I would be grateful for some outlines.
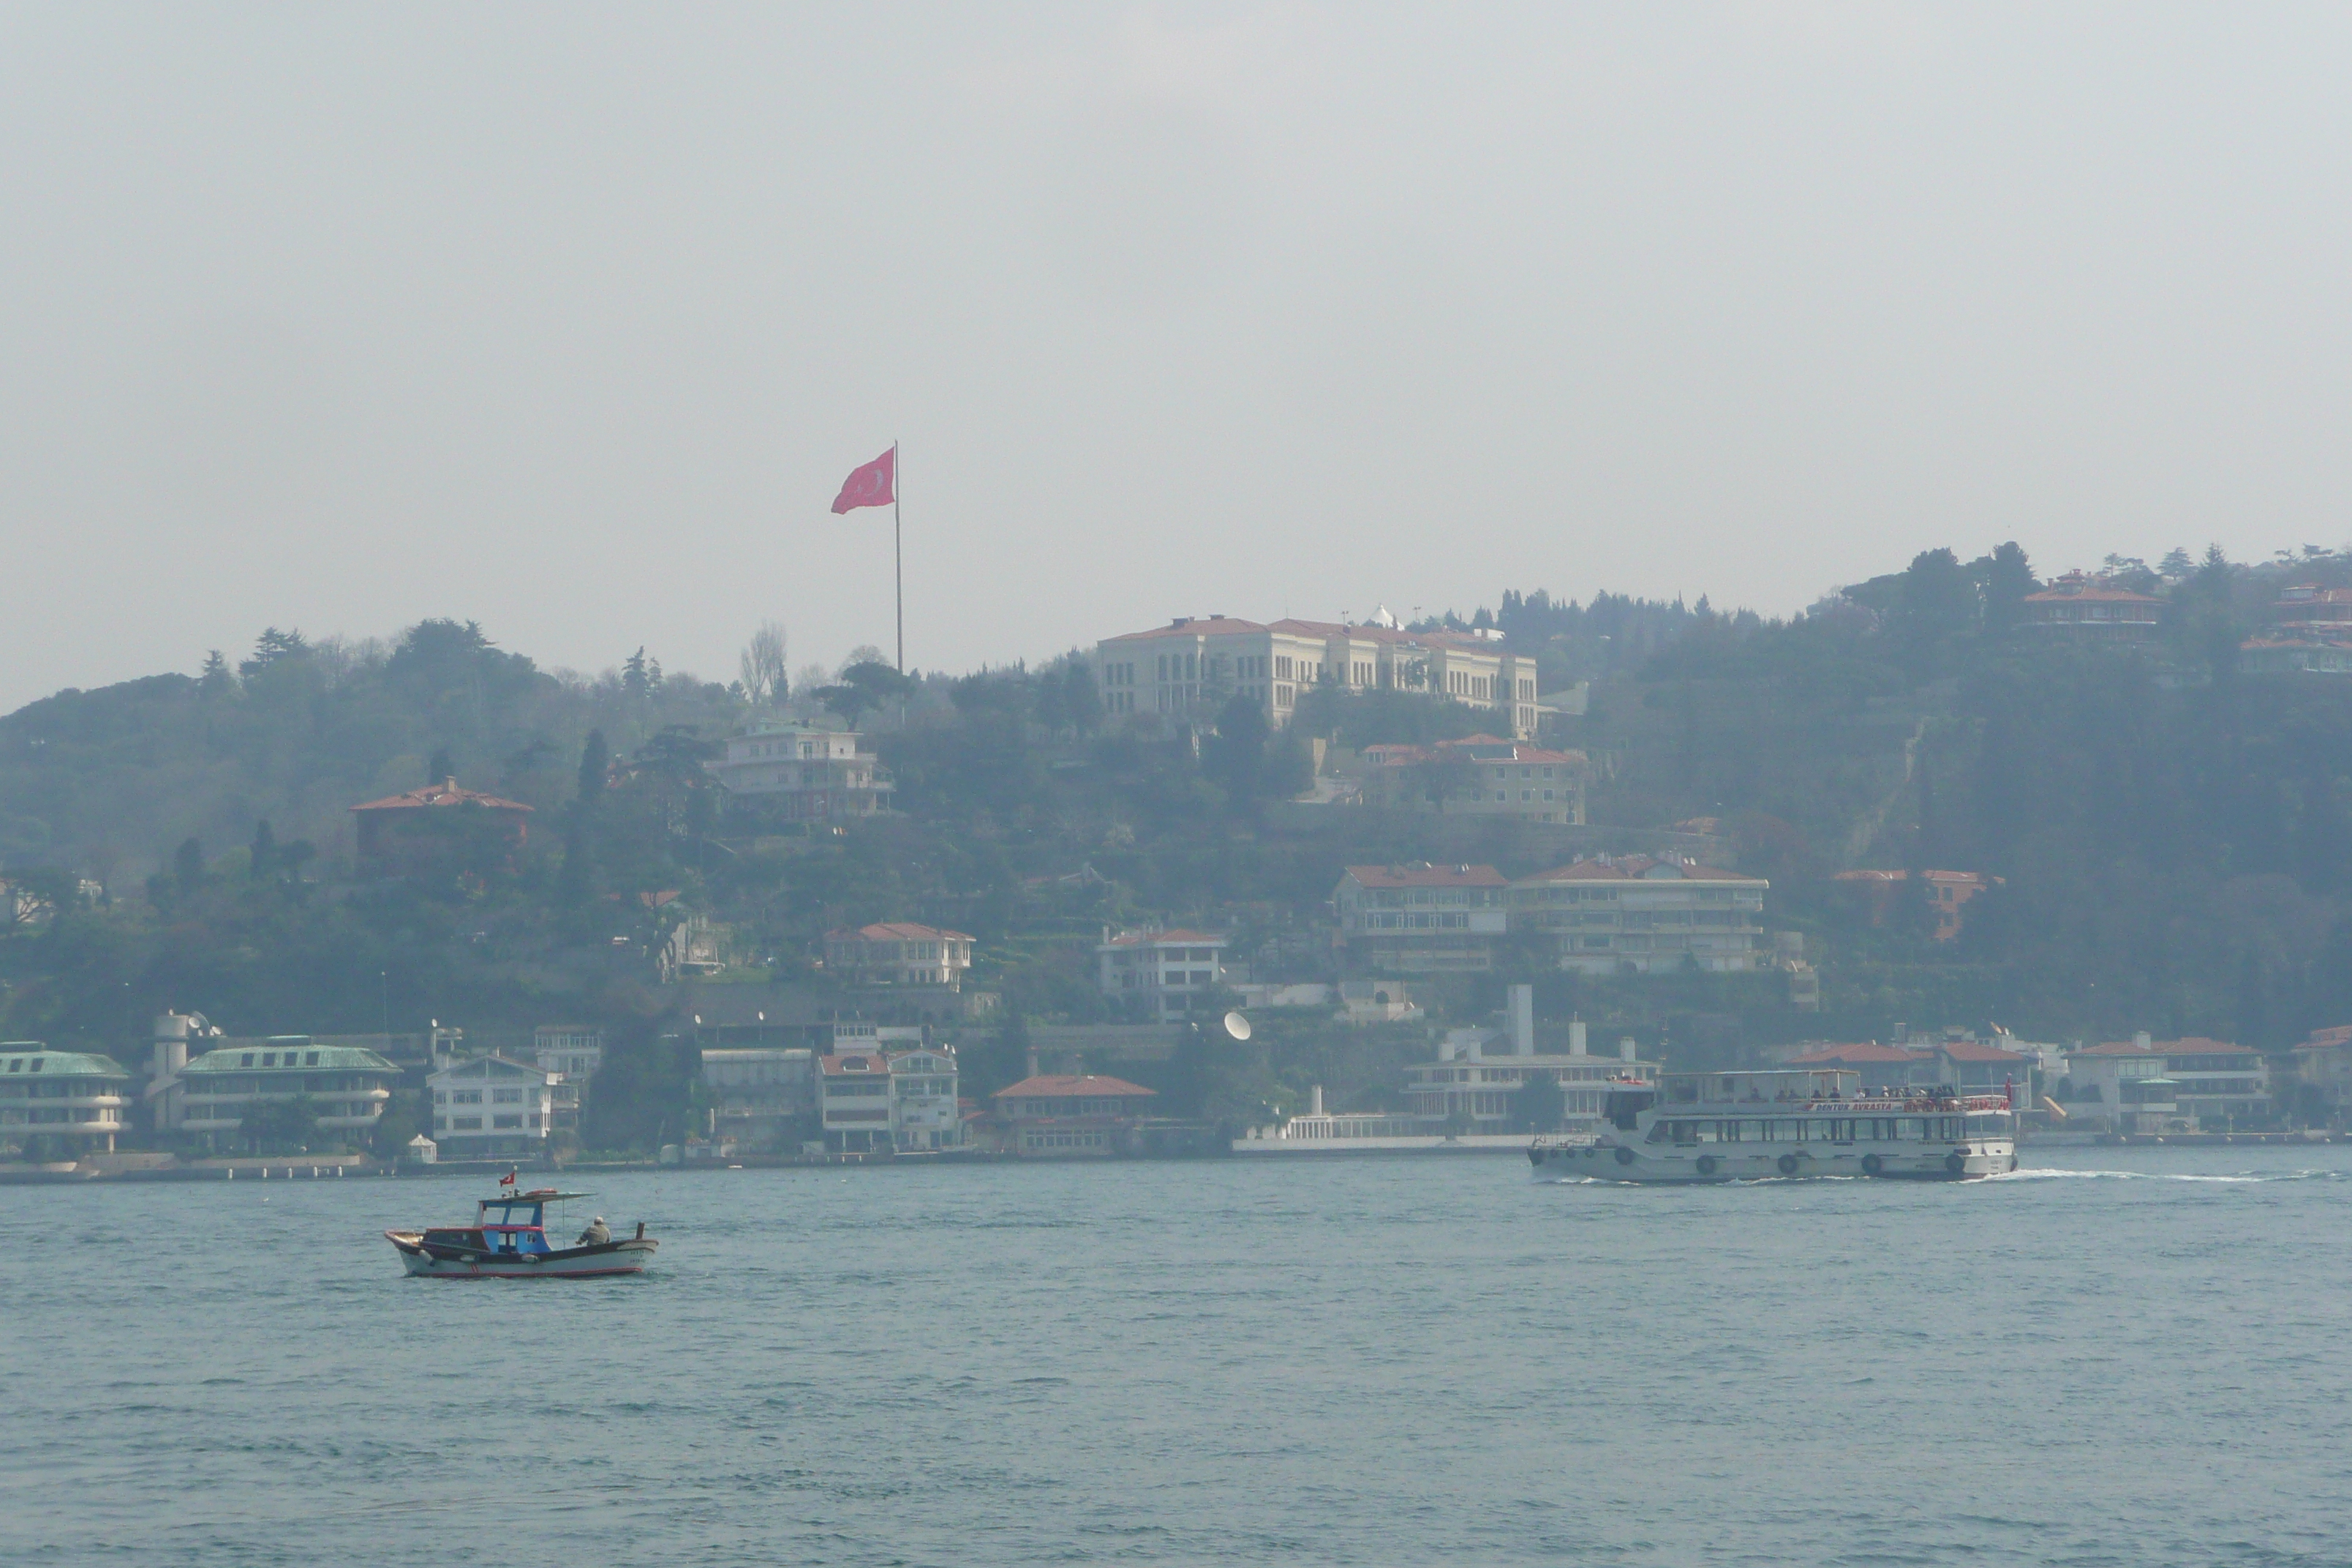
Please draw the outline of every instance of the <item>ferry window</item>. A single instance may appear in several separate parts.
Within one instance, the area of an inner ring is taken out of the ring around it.
[[[241,1054],[239,1066],[246,1067],[250,1067],[254,1065],[254,1054],[250,1052]]]
[[[1665,1142],[1670,1133],[1672,1124],[1663,1121],[1659,1121],[1653,1124],[1645,1141],[1654,1143]]]
[[[1741,1142],[1741,1122],[1735,1120],[1724,1121],[1718,1124],[1720,1140],[1724,1142]]]
[[[304,1065],[309,1066],[318,1065],[319,1059],[319,1053],[315,1051],[305,1052]]]

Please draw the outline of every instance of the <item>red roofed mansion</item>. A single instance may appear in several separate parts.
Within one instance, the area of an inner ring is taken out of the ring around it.
[[[825,966],[828,974],[845,984],[859,987],[899,986],[934,986],[957,989],[971,964],[974,939],[966,933],[908,922],[886,922],[831,931],[825,937]]]
[[[1559,969],[1586,973],[1645,973],[1692,966],[1708,972],[1748,973],[1770,967],[1762,947],[1761,914],[1768,881],[1671,857],[1601,855],[1519,879],[1509,885],[1509,914],[1514,928],[1547,936]]]
[[[2066,574],[2042,591],[2025,596],[2026,626],[2043,635],[2104,642],[2148,640],[2156,637],[2161,600],[2117,587],[2105,578],[2089,577],[2078,571]]]
[[[1112,714],[1209,715],[1236,694],[1257,701],[1272,727],[1286,725],[1302,696],[1321,683],[1348,691],[1391,689],[1419,691],[1503,710],[1516,738],[1532,739],[1538,720],[1537,660],[1507,651],[1495,632],[1410,631],[1386,624],[1352,625],[1286,619],[1263,624],[1218,616],[1172,618],[1167,625],[1105,639],[1097,646],[1097,672],[1106,708]]]
[[[1130,1151],[1128,1134],[1137,1119],[1146,1115],[1156,1091],[1116,1078],[1096,1075],[1038,1075],[1018,1081],[992,1096],[1008,1148],[1018,1154],[1049,1157],[1105,1157]]]
[[[453,778],[349,808],[356,823],[356,852],[362,869],[379,875],[398,875],[476,861],[486,849],[495,858],[509,856],[525,843],[530,805],[458,787]]]

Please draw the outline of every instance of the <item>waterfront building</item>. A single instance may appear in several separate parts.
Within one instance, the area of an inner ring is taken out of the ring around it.
[[[499,1056],[487,1055],[451,1062],[428,1075],[427,1083],[433,1115],[433,1135],[444,1162],[512,1157],[526,1158],[543,1153],[554,1128],[554,1100],[561,1075]]]
[[[810,1122],[814,1104],[815,1053],[805,1047],[706,1048],[700,1052],[701,1076],[712,1103],[713,1142],[761,1153],[793,1151]]]
[[[2247,1047],[2200,1037],[2158,1042],[2143,1030],[2130,1041],[2107,1042],[2068,1052],[2064,1061],[2069,1120],[2121,1132],[2218,1130],[2266,1121],[2272,1103],[2267,1063],[2260,1052]]]
[[[1208,1005],[1224,981],[1223,963],[1229,940],[1221,934],[1184,929],[1111,932],[1107,927],[1097,948],[1099,987],[1103,994],[1143,1014],[1147,1021],[1163,1023],[1186,1020],[1198,1008]]]
[[[1335,889],[1334,901],[1339,924],[1336,941],[1352,969],[1403,974],[1447,972],[1479,972],[1492,969],[1494,943],[1506,932],[1507,879],[1492,866],[1414,864],[1348,867]]]
[[[43,1042],[0,1042],[0,1147],[24,1153],[35,1140],[53,1140],[58,1152],[114,1152],[116,1136],[126,1128],[126,1112],[131,1101],[129,1072],[110,1058],[101,1055],[50,1050]]]
[[[1228,700],[1239,696],[1255,704],[1274,729],[1287,726],[1302,699],[1319,687],[1349,692],[1391,689],[1421,692],[1496,710],[1517,740],[1533,740],[1539,719],[1536,659],[1508,651],[1497,632],[1410,631],[1393,625],[1324,623],[1287,618],[1263,624],[1216,615],[1173,618],[1165,626],[1107,638],[1097,645],[1096,668],[1105,707],[1111,715],[1156,714],[1168,721],[1210,722]]]
[[[725,756],[704,763],[705,769],[730,795],[774,801],[789,821],[827,824],[886,812],[895,786],[872,752],[860,751],[858,732],[819,728],[805,723],[762,718],[726,742]]]
[[[910,922],[884,922],[829,931],[824,939],[826,974],[845,986],[863,988],[925,986],[957,990],[972,964],[974,939],[964,932]]]
[[[876,1051],[828,1054],[818,1058],[816,1084],[821,1135],[829,1152],[879,1152],[890,1148],[892,1089],[887,1055]]]
[[[953,1049],[941,1045],[889,1053],[887,1058],[890,1089],[890,1132],[892,1146],[898,1151],[937,1151],[959,1146],[965,1141],[958,1097],[957,1062]]]
[[[1422,1134],[1596,1131],[1609,1085],[1632,1080],[1654,1082],[1658,1064],[1641,1059],[1631,1037],[1622,1040],[1615,1057],[1591,1054],[1584,1022],[1570,1022],[1566,1052],[1538,1052],[1533,1037],[1527,988],[1515,986],[1510,1032],[1482,1028],[1454,1029],[1442,1040],[1435,1060],[1406,1068],[1405,1107]],[[1547,1079],[1560,1088],[1562,1117],[1557,1127],[1522,1128],[1513,1100],[1528,1083]]]
[[[178,1130],[203,1135],[212,1147],[238,1132],[247,1112],[259,1104],[308,1100],[320,1130],[359,1137],[374,1127],[400,1079],[401,1069],[374,1050],[326,1044],[307,1035],[226,1041],[186,1062],[179,1074]]]
[[[1531,931],[1543,940],[1559,969],[1591,974],[1638,974],[1685,968],[1721,973],[1749,973],[1769,968],[1760,921],[1768,881],[1672,856],[1613,856],[1603,854],[1514,881],[1509,886],[1508,905],[1512,930]]]
[[[1102,1075],[1034,1075],[999,1091],[992,1097],[1004,1146],[1017,1154],[1037,1157],[1106,1157],[1129,1151],[1139,1122],[1147,1115],[1156,1091],[1122,1079]]]

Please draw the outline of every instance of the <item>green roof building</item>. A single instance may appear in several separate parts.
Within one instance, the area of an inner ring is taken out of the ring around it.
[[[131,1075],[112,1058],[100,1055],[52,1050],[40,1042],[0,1042],[0,1144],[22,1152],[28,1140],[47,1137],[64,1141],[68,1149],[114,1151],[116,1135],[124,1130]]]
[[[318,1045],[309,1036],[281,1036],[261,1040],[241,1040],[189,1060],[180,1073],[179,1125],[184,1131],[205,1134],[212,1142],[238,1131],[249,1108],[257,1103],[309,1099],[321,1129],[362,1134],[381,1118],[402,1070],[373,1049]]]

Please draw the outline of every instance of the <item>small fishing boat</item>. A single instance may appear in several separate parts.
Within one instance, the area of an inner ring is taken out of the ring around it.
[[[408,1275],[446,1279],[579,1279],[635,1274],[646,1268],[658,1245],[638,1222],[635,1237],[582,1240],[568,1247],[551,1245],[543,1225],[545,1205],[584,1199],[592,1194],[540,1189],[480,1200],[475,1223],[470,1226],[383,1232],[398,1251]]]

